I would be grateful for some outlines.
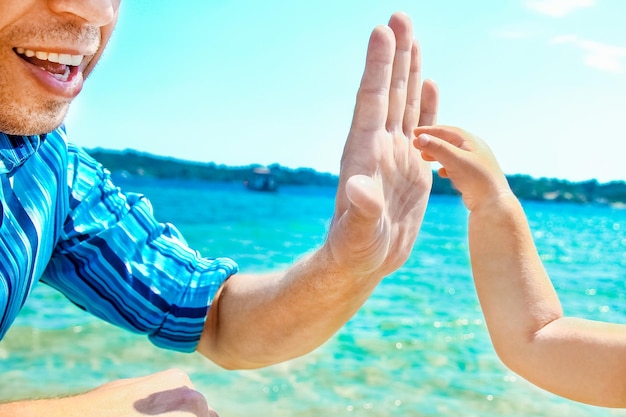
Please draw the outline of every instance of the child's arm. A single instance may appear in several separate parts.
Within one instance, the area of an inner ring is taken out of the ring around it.
[[[506,365],[531,382],[554,393],[577,401],[608,407],[626,407],[626,326],[563,317],[560,303],[538,255],[522,207],[512,192],[492,152],[484,142],[461,129],[442,126],[416,128],[414,145],[421,150],[425,159],[441,163],[440,175],[450,178],[462,195],[464,202],[470,211],[469,224],[470,255],[475,284],[495,350]]]

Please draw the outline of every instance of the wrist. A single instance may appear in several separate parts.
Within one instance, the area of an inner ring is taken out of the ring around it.
[[[323,269],[320,274],[337,283],[337,285],[348,286],[353,285],[358,288],[361,288],[365,282],[375,281],[376,285],[383,277],[378,275],[377,270],[367,266],[366,256],[344,253],[339,256],[334,252],[332,242],[327,241],[310,257],[309,261],[315,265],[323,265]]]
[[[511,192],[495,195],[491,198],[484,200],[471,211],[469,219],[469,232],[472,234],[476,233],[480,235],[482,229],[486,235],[488,230],[504,228],[513,234],[518,228],[526,225],[526,220],[522,205],[515,195]]]
[[[470,212],[476,216],[484,214],[489,215],[502,210],[510,210],[520,206],[519,200],[509,187],[492,192],[490,195],[479,200],[470,208]]]

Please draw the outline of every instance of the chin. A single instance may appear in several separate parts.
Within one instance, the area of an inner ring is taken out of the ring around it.
[[[59,127],[63,123],[58,123],[54,124],[43,124],[35,126],[19,126],[13,127],[9,126],[5,127],[0,124],[0,132],[10,135],[21,136],[31,136],[44,134],[49,133]]]
[[[56,129],[62,124],[67,113],[68,107],[59,108],[59,106],[54,106],[55,108],[48,107],[45,111],[40,111],[18,112],[17,113],[0,115],[0,131],[7,134],[24,136],[37,135],[48,133]]]

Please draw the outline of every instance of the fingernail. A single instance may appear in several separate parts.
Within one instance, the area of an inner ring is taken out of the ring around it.
[[[419,134],[417,138],[417,142],[419,146],[425,146],[429,144],[432,138],[430,135],[426,134]]]

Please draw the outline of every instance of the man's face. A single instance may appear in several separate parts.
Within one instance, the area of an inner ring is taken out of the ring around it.
[[[56,128],[62,123],[71,102],[82,89],[84,79],[93,69],[110,37],[118,15],[120,0],[0,0],[0,132],[19,135],[29,135],[46,133]]]

